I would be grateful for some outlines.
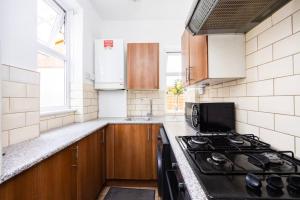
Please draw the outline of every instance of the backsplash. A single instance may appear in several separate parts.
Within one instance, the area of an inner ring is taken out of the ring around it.
[[[143,91],[137,90],[129,90],[128,93],[128,116],[133,116],[131,117],[140,116],[146,116],[150,111],[150,99],[152,99],[153,103],[153,116],[160,116],[164,115],[165,111],[165,105],[164,100],[165,96],[164,91],[156,90]]]
[[[42,133],[55,128],[59,128],[64,126],[69,125],[75,122],[75,111],[69,113],[52,115],[46,116],[41,116],[40,119],[40,132]]]
[[[4,65],[1,66],[2,78],[2,146],[6,146],[39,136],[39,112],[40,108],[39,99],[39,73],[34,71],[24,70],[22,69]]]
[[[246,35],[246,56],[247,78],[207,87],[203,95],[198,95],[198,101],[230,101],[236,103],[236,118],[237,122],[236,127],[238,132],[244,134],[254,134],[275,147],[281,150],[290,150],[295,152],[300,158],[300,60],[300,1],[294,0],[281,9],[272,16],[250,31]]]

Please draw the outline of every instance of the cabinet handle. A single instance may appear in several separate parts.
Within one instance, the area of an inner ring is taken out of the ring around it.
[[[72,164],[72,167],[77,167],[78,159],[78,145],[74,148],[75,152],[75,154],[73,151],[73,156],[75,157],[73,162],[76,164]]]
[[[105,142],[105,135],[103,130],[102,132],[102,144],[106,143]]]
[[[147,140],[150,141],[150,133],[151,135],[150,131],[150,127],[148,127],[147,130]]]

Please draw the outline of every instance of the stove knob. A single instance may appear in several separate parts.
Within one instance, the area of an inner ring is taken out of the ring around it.
[[[270,175],[266,180],[267,183],[270,188],[274,190],[281,190],[284,186],[282,179],[279,175]]]
[[[291,175],[287,178],[288,186],[296,190],[300,190],[300,175]]]
[[[178,168],[178,164],[175,162],[174,161],[171,165],[172,169],[177,169]]]
[[[179,184],[178,182],[178,187],[180,191],[184,191],[185,189],[185,184],[180,182]]]
[[[245,182],[246,180],[246,184],[249,188],[253,189],[258,190],[260,189],[262,185],[261,183],[261,179],[257,176],[255,174],[249,173],[246,175]]]

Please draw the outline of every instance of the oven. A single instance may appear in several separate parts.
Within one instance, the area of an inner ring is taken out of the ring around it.
[[[160,133],[157,138],[158,142],[157,151],[157,175],[158,193],[159,195],[162,200],[169,200],[170,196],[168,192],[168,185],[166,177],[166,171],[170,169],[171,169],[171,149],[167,136],[163,127],[160,128]]]

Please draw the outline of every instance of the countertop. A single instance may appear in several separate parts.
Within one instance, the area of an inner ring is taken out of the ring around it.
[[[175,137],[185,135],[194,135],[195,131],[185,123],[182,119],[178,120],[178,117],[166,117],[162,118],[152,118],[150,122],[140,118],[134,118],[130,121],[128,121],[123,118],[107,118],[81,123],[72,124],[72,125],[57,129],[42,134],[37,138],[7,147],[2,149],[5,154],[2,160],[2,174],[0,177],[0,184],[38,163],[76,142],[87,136],[97,130],[104,127],[109,124],[118,124],[122,123],[127,124],[154,124],[156,123],[163,124],[167,134],[175,156],[190,195],[193,200],[205,200],[207,198],[202,188],[188,162]]]

